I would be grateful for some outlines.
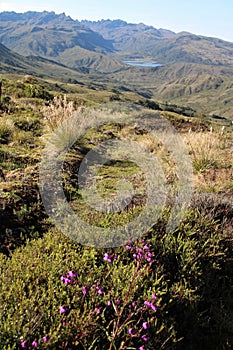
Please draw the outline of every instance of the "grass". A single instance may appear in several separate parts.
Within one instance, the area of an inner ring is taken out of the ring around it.
[[[225,132],[223,128],[218,131],[214,132],[212,128],[208,131],[196,132],[191,132],[184,135],[184,139],[190,152],[193,162],[193,166],[196,172],[196,186],[204,191],[229,194],[232,190],[232,169],[233,165],[232,160],[232,154],[233,150],[232,145],[232,137],[231,133]]]
[[[0,150],[1,167],[5,180],[1,177],[0,188],[1,251],[0,256],[0,348],[4,350],[26,348],[50,349],[104,350],[143,349],[192,350],[201,349],[220,350],[231,349],[233,345],[232,262],[232,129],[216,125],[211,128],[209,119],[185,116],[171,111],[158,111],[161,115],[172,123],[186,142],[193,163],[195,176],[195,191],[189,208],[177,227],[170,232],[165,232],[172,208],[172,200],[165,203],[156,222],[143,236],[120,247],[107,249],[88,247],[71,240],[56,229],[46,213],[38,189],[38,168],[43,148],[48,136],[59,124],[81,106],[79,113],[89,118],[90,123],[104,116],[104,125],[90,127],[66,154],[62,174],[63,186],[66,197],[76,214],[91,225],[107,229],[126,225],[143,212],[147,195],[147,184],[143,172],[132,160],[119,158],[110,160],[98,169],[96,186],[101,197],[111,199],[117,196],[118,181],[124,179],[132,185],[135,191],[132,201],[124,210],[105,213],[94,209],[83,199],[78,182],[78,170],[84,157],[103,142],[122,139],[138,142],[151,156],[156,156],[165,175],[166,183],[176,188],[178,181],[176,168],[168,149],[155,137],[138,125],[128,125],[128,117],[138,106],[120,104],[96,105],[104,100],[108,101],[113,92],[74,85],[70,86],[50,81],[44,82],[44,89],[51,95],[55,96],[55,100],[23,96],[24,87],[9,79],[3,83],[11,100],[5,101],[0,118],[0,126],[8,130],[1,139]],[[122,101],[128,100],[138,102],[138,95],[127,92],[119,95]],[[89,110],[85,108],[91,101],[94,93],[96,106]],[[153,116],[159,113],[143,107],[142,112]],[[39,84],[28,78],[19,84]],[[112,116],[116,116],[115,122],[111,121]]]
[[[210,168],[218,168],[219,158],[220,154],[219,153],[220,148],[219,143],[220,141],[218,136],[211,131],[203,133],[205,132],[194,133],[190,132],[189,134],[185,136],[185,141],[188,146],[190,150],[193,161],[193,165],[195,170],[200,173]]]

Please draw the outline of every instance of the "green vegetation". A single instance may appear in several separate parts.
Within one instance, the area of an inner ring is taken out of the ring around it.
[[[1,270],[0,281],[0,348],[4,350],[22,348],[96,350],[145,349],[194,350],[199,349],[220,350],[231,349],[233,345],[232,236],[233,219],[232,196],[233,192],[232,127],[228,120],[210,118],[188,107],[160,102],[141,95],[136,91],[124,91],[108,83],[74,84],[55,80],[8,74],[3,76],[2,92],[7,98],[2,98],[0,109],[0,239],[1,246],[0,261]],[[38,189],[38,168],[44,146],[49,134],[63,121],[71,117],[74,111],[85,117],[86,106],[94,106],[89,110],[96,119],[107,109],[110,116],[114,113],[122,113],[122,122],[107,122],[101,126],[89,128],[67,153],[63,166],[62,181],[67,200],[80,217],[90,224],[104,228],[115,227],[128,223],[143,211],[147,195],[145,175],[132,161],[118,159],[105,163],[97,173],[97,187],[101,196],[107,198],[116,196],[117,183],[122,177],[136,188],[132,203],[123,210],[105,213],[96,211],[85,202],[78,185],[78,169],[85,155],[103,141],[123,139],[136,141],[159,160],[168,183],[175,186],[177,182],[176,171],[169,151],[155,138],[138,125],[128,125],[128,114],[123,105],[113,102],[113,96],[142,111],[142,116],[150,114],[152,119],[158,114],[169,120],[176,128],[186,144],[193,162],[195,191],[189,209],[177,227],[169,232],[165,232],[172,208],[172,197],[163,207],[158,220],[144,235],[133,242],[126,242],[124,246],[109,249],[86,247],[65,237],[47,216]]]
[[[217,349],[230,348],[232,343],[232,290],[230,290],[232,265],[230,254],[230,244],[216,224],[201,216],[196,210],[188,214],[179,228],[175,232],[165,235],[163,225],[158,226],[141,242],[130,244],[126,247],[107,251],[84,248],[73,242],[66,239],[56,231],[47,234],[41,239],[35,240],[15,252],[9,260],[1,256],[1,280],[2,284],[0,298],[2,307],[1,340],[1,349],[19,347],[20,343],[26,342],[28,349],[34,340],[40,343],[40,348],[57,349],[71,348],[82,349],[117,349],[130,348],[137,349],[145,344],[146,348],[187,349]],[[149,263],[145,258],[133,258],[133,254],[141,248],[148,253],[147,246],[153,258]],[[77,277],[71,278],[70,274],[66,275],[71,270],[77,272]],[[48,336],[50,341],[44,343],[42,338]],[[142,327],[146,321],[150,327]],[[149,339],[144,341],[142,336]],[[108,261],[104,260],[107,254]]]

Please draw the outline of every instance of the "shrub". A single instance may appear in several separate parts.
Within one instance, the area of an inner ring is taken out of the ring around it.
[[[34,98],[38,98],[46,100],[48,100],[48,101],[52,99],[52,95],[47,91],[45,90],[43,86],[36,84],[30,84],[26,83],[25,85],[24,83],[25,95],[27,97]]]
[[[24,131],[35,131],[33,132],[40,130],[42,127],[41,123],[40,118],[36,117],[33,116],[33,112],[31,112],[30,115],[21,115],[14,118],[14,124],[20,129]]]
[[[1,314],[0,333],[0,346],[3,350],[18,348],[23,344],[29,349],[38,342],[41,349],[97,349],[101,350],[140,349],[227,349],[233,344],[232,311],[232,263],[230,245],[215,223],[194,210],[189,212],[175,232],[165,233],[166,219],[169,213],[167,210],[156,226],[146,237],[135,242],[130,242],[124,247],[106,250],[83,247],[54,231],[18,250],[10,258],[0,257],[2,269],[0,291]]]
[[[8,104],[9,103],[11,99],[10,96],[3,96],[2,99],[2,103],[4,104]]]
[[[5,118],[1,118],[0,121],[0,142],[3,143],[7,143],[11,140],[14,130],[14,124],[11,119]]]
[[[49,234],[43,239],[33,242],[25,248],[18,251],[12,256],[11,260],[2,259],[1,263],[4,268],[0,298],[4,305],[2,312],[1,339],[0,344],[2,349],[18,347],[25,342],[28,348],[32,347],[33,341],[40,341],[40,348],[63,349],[73,348],[78,349],[120,349],[141,346],[146,342],[151,349],[162,342],[176,340],[169,328],[163,323],[159,316],[162,309],[162,298],[165,291],[165,285],[163,281],[156,278],[156,262],[150,247],[143,241],[136,245],[131,244],[117,252],[113,251],[104,252],[81,247],[60,237],[53,236]],[[50,342],[43,343],[44,336],[49,336]],[[149,277],[153,273],[154,281]],[[16,263],[19,258],[22,264]],[[10,270],[12,275],[8,278]]]

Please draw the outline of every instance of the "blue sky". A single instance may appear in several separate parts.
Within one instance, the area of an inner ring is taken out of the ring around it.
[[[142,22],[149,25],[152,25],[157,28],[165,28],[177,32],[185,30],[196,34],[200,34],[222,38],[233,42],[233,0],[223,0],[221,1],[207,0],[120,0],[115,1],[109,0],[71,0],[67,1],[61,0],[0,0],[0,11],[7,11],[24,12],[28,10],[37,11],[41,11],[46,10],[58,13],[64,12],[75,19],[88,19],[92,20],[107,19],[115,19],[119,18],[134,23]]]

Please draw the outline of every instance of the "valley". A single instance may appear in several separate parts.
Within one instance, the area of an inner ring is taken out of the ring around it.
[[[142,94],[157,101],[186,105],[207,115],[214,114],[219,114],[232,120],[233,95],[232,90],[233,64],[233,44],[219,39],[195,35],[185,32],[177,34],[168,30],[158,29],[142,24],[132,24],[119,20],[112,21],[106,20],[95,22],[84,21],[80,22],[64,14],[59,15],[45,11],[41,13],[35,12],[29,12],[25,14],[19,14],[8,12],[0,14],[1,31],[0,36],[0,42],[12,51],[2,51],[0,64],[1,72],[32,74],[42,77],[50,77],[67,82],[77,81],[86,84],[90,84],[94,81],[99,84],[105,85],[110,90],[112,85],[116,90],[122,87]],[[141,66],[131,66],[123,63],[133,59],[145,62],[156,62],[152,67],[146,63]],[[15,58],[15,52],[25,58]]]

